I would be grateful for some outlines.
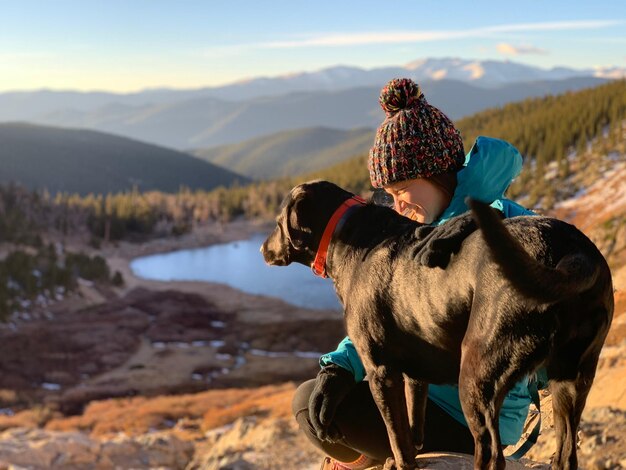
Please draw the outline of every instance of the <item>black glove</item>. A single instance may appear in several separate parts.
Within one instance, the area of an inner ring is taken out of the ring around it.
[[[352,373],[338,365],[330,364],[322,369],[317,375],[315,386],[309,400],[309,419],[319,439],[334,442],[344,438],[335,426],[331,426],[337,407],[349,392],[355,387],[356,383]]]
[[[416,234],[418,241],[413,251],[413,258],[421,265],[429,267],[435,267],[446,268],[452,255],[457,253],[466,237],[478,228],[472,216],[469,212],[453,218],[439,226],[422,226],[416,229]]]

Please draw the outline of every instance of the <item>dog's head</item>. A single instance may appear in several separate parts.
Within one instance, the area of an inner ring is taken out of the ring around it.
[[[314,260],[325,227],[334,212],[342,203],[354,195],[332,183],[325,181],[314,181],[295,186],[285,198],[281,206],[280,212],[276,219],[277,226],[262,245],[261,250],[267,265],[285,266],[295,262],[309,266]]]

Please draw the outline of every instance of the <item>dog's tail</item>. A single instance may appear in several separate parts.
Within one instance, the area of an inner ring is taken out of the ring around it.
[[[540,302],[550,303],[558,301],[580,293],[592,287],[596,282],[600,273],[600,266],[583,253],[570,254],[563,257],[554,268],[545,265],[532,258],[515,238],[508,231],[496,209],[491,208],[488,204],[468,198],[467,202],[495,261],[501,269],[505,277],[510,280],[519,291],[529,298],[533,298]]]

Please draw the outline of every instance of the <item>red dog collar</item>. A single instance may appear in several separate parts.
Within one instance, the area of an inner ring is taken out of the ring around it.
[[[322,236],[315,259],[311,267],[314,274],[324,278],[328,277],[326,271],[326,261],[328,249],[332,237],[336,227],[349,208],[358,204],[363,205],[367,202],[362,198],[355,195],[343,202],[334,212],[327,225]]]

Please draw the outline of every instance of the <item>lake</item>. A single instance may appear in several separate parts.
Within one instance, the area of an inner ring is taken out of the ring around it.
[[[248,293],[280,298],[291,304],[308,308],[341,310],[331,279],[317,278],[308,267],[298,264],[293,264],[287,267],[266,266],[259,249],[267,235],[257,234],[247,240],[215,245],[203,248],[185,250],[136,258],[130,264],[131,269],[136,276],[146,279],[164,281],[200,281],[219,282]]]

